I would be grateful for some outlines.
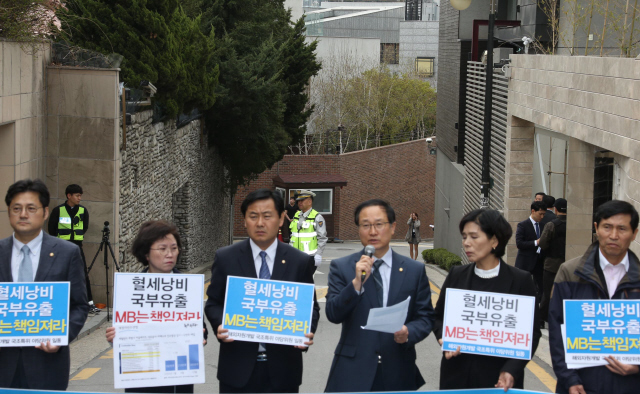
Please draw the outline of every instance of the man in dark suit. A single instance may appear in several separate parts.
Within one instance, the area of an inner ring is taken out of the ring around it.
[[[314,284],[312,270],[314,266],[313,257],[277,240],[278,232],[284,221],[284,204],[279,193],[266,189],[260,189],[249,194],[242,203],[241,209],[250,239],[219,249],[216,253],[212,270],[211,283],[207,291],[208,299],[205,306],[205,312],[215,332],[220,344],[217,378],[220,386],[219,393],[297,393],[302,380],[302,352],[307,348],[284,345],[237,341],[228,338],[228,330],[222,328],[224,303],[226,294],[226,284],[228,275],[255,278],[268,278],[276,280]],[[313,345],[313,338],[319,319],[319,307],[314,298],[314,307],[310,334],[305,334],[309,340],[306,345]]]
[[[546,211],[542,220],[541,220],[539,225],[541,230],[543,230],[546,224],[554,220],[557,216],[553,211],[556,199],[550,195],[545,195],[542,200],[546,207]],[[544,249],[542,252],[544,256]]]
[[[542,284],[543,272],[543,261],[540,254],[539,239],[541,235],[542,228],[540,223],[547,211],[546,204],[540,201],[534,201],[531,205],[531,216],[518,224],[516,231],[516,245],[518,249],[515,266],[532,274],[536,285],[537,297],[537,302],[539,303],[542,295],[543,283]]]
[[[361,244],[375,246],[374,257],[367,257],[363,251],[332,261],[330,270],[326,309],[327,318],[333,323],[342,324],[341,337],[337,346],[325,392],[353,392],[418,390],[425,382],[416,364],[416,344],[426,338],[434,326],[435,314],[431,301],[430,288],[424,265],[394,252],[389,245],[396,228],[395,212],[387,202],[380,200],[369,200],[359,205],[355,212],[355,222],[358,227]],[[362,329],[367,323],[369,313],[372,308],[391,306],[405,300],[411,296],[407,317],[401,329],[393,334]]]
[[[70,282],[69,323],[68,321],[69,342],[76,338],[84,324],[88,313],[88,308],[82,259],[78,246],[43,233],[42,227],[49,214],[49,193],[44,183],[39,180],[21,180],[10,186],[5,198],[8,209],[9,221],[14,231],[14,236],[0,240],[0,282],[49,282],[66,281]],[[0,350],[0,387],[26,389],[51,390],[67,390],[70,368],[69,346],[57,346],[47,342],[34,347],[5,347]]]

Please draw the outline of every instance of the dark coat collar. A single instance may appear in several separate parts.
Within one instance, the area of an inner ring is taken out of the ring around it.
[[[398,294],[402,288],[404,279],[407,274],[404,267],[404,258],[391,249],[392,255],[392,262],[389,288],[387,302],[387,306],[394,305],[405,300],[398,299]],[[372,278],[366,280],[364,284],[365,294],[365,298],[368,299],[372,307],[382,307],[379,304],[376,293],[376,289]],[[364,253],[364,247],[360,253],[355,253],[353,262],[354,266]]]
[[[599,265],[599,243],[596,241],[590,245],[586,252],[581,258],[574,272],[578,276],[584,279],[592,282],[599,286],[603,292],[606,287],[602,282],[596,270],[595,265],[597,262]],[[640,262],[637,256],[629,249],[628,251],[629,257],[629,269],[618,285],[618,289],[628,284],[632,284],[637,287],[640,283]]]
[[[513,267],[509,266],[500,258],[500,268],[497,281],[496,282],[496,287],[493,291],[497,293],[511,293],[511,288],[514,283],[514,275],[512,271]],[[462,288],[471,289],[471,283],[475,275],[474,269],[476,265],[473,263],[461,267],[460,280]]]

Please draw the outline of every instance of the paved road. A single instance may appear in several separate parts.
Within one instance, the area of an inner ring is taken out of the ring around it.
[[[71,345],[72,361],[72,372],[68,391],[124,392],[113,388],[113,355],[110,347],[104,338],[104,333],[109,324],[105,324],[96,331]],[[321,318],[314,345],[304,357],[304,375],[300,393],[323,393],[340,330],[340,326],[330,323],[321,310]],[[543,340],[536,356],[529,364],[525,377],[525,389],[552,393],[555,384],[553,373],[548,364],[548,344]],[[421,390],[438,390],[439,368],[441,353],[432,335],[417,345],[418,358],[417,363],[426,381]],[[322,310],[326,291],[330,260],[353,253],[361,249],[361,244],[353,242],[346,242],[342,244],[328,244],[322,264],[316,272],[315,281]],[[195,387],[196,393],[218,393],[218,383],[216,378],[219,346],[214,338],[205,349],[206,383]],[[446,274],[433,267],[427,267],[427,273],[432,283],[432,295],[436,301],[441,286]],[[409,248],[405,242],[391,243],[395,251],[409,257]],[[423,243],[419,250],[432,247],[430,243]]]

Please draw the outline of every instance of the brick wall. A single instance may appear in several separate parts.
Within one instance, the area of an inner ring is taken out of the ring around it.
[[[422,224],[421,231],[422,238],[433,238],[433,233],[428,225],[434,223],[435,174],[436,156],[429,154],[429,147],[423,139],[409,142],[339,155],[288,155],[245,187],[239,189],[234,199],[234,237],[247,237],[240,209],[240,204],[249,192],[263,187],[273,189],[273,178],[279,174],[293,174],[297,175],[312,174],[339,174],[347,179],[347,186],[334,189],[335,202],[333,214],[335,236],[341,239],[348,240],[358,239],[358,234],[353,219],[353,212],[359,203],[371,198],[381,198],[389,201],[396,211],[398,226],[394,238],[403,240],[407,230],[406,222],[412,210],[418,212]]]
[[[436,156],[430,155],[427,143],[423,140],[409,142],[345,154],[341,155],[342,174],[347,180],[347,186],[342,190],[341,197],[340,235],[342,239],[358,239],[358,234],[353,217],[353,212],[359,203],[372,198],[381,198],[388,201],[396,211],[397,228],[393,239],[404,239],[407,229],[406,223],[412,211],[417,211],[421,222],[420,234],[422,238],[433,238],[433,233],[429,225],[434,223],[435,176]]]
[[[285,175],[307,175],[330,174],[340,174],[340,158],[336,155],[285,155],[283,159],[275,164],[272,168],[264,172],[246,186],[239,188],[234,199],[234,237],[245,237],[247,236],[242,215],[240,209],[241,203],[248,194],[253,191],[262,188],[274,189],[273,178],[280,174]],[[336,197],[336,205],[338,205],[339,197],[339,188],[333,192]]]

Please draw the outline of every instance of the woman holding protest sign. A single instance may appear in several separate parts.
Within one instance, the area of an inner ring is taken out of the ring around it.
[[[437,340],[442,345],[444,315],[445,315],[447,288],[536,297],[536,292],[534,283],[529,273],[506,264],[501,258],[504,254],[506,246],[512,234],[512,227],[497,210],[479,209],[469,213],[462,218],[459,227],[462,237],[462,246],[471,264],[452,267],[442,287],[436,306],[436,320],[434,331]],[[506,391],[510,388],[523,388],[525,368],[529,360],[474,354],[462,353],[459,345],[455,351],[444,351],[441,362],[440,381],[440,389],[474,389],[500,387]],[[531,358],[535,352],[540,338],[538,305],[534,303],[533,333],[531,344]]]
[[[176,226],[166,221],[159,220],[157,221],[150,221],[143,223],[136,237],[133,242],[131,252],[142,265],[146,266],[140,273],[170,274],[181,272],[175,268],[181,249],[181,242],[179,233]],[[133,393],[194,393],[194,384],[185,384],[187,385],[164,386],[133,388],[127,388],[124,392]],[[108,342],[113,342],[116,334],[116,327],[109,327],[106,331],[106,338]],[[208,332],[205,323],[203,331],[204,338],[202,343],[206,345]]]

